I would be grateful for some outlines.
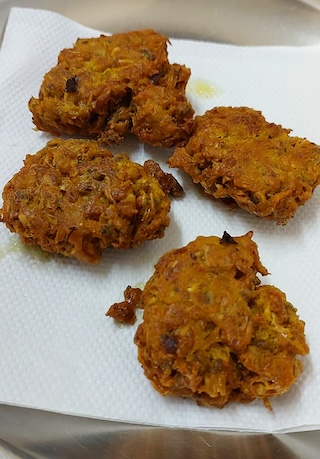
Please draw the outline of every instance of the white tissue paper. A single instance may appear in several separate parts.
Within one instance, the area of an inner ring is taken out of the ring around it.
[[[92,266],[61,256],[44,253],[38,248],[26,246],[4,226],[0,226],[0,402],[85,416],[153,425],[270,432],[320,428],[320,332],[320,189],[316,190],[311,200],[298,210],[294,217],[284,228],[237,210],[231,211],[217,202],[203,197],[185,174],[173,168],[172,172],[185,187],[185,197],[172,201],[171,223],[163,239],[146,243],[138,249],[119,251],[107,248],[99,265]],[[112,303],[123,300],[123,292],[127,285],[142,286],[152,274],[154,264],[164,252],[185,245],[199,235],[222,235],[225,230],[235,237],[253,229],[261,260],[271,274],[262,280],[281,289],[306,323],[306,334],[311,353],[304,359],[304,372],[295,385],[283,396],[271,400],[273,411],[267,410],[260,401],[245,405],[233,403],[222,409],[200,407],[190,400],[162,396],[152,388],[137,360],[137,351],[133,338],[137,326],[119,326],[104,314]],[[246,106],[262,111],[267,120],[292,129],[294,134],[320,144],[320,47],[243,47],[188,40],[172,39],[169,48],[169,61],[187,65],[193,71],[187,93],[198,115],[218,105]],[[21,168],[26,154],[38,152],[51,137],[47,134],[34,131],[28,101],[31,96],[37,96],[44,73],[56,64],[58,53],[64,48],[72,46],[77,38],[98,36],[101,32],[84,27],[57,14],[46,11],[14,8],[11,12],[0,53],[0,189]],[[134,161],[140,162],[153,157],[165,170],[170,151],[149,147],[131,139],[111,148],[112,152],[127,151]]]

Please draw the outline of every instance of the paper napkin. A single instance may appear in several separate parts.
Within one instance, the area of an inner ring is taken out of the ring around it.
[[[185,197],[172,201],[171,223],[163,239],[145,243],[141,248],[126,251],[106,250],[99,266],[92,266],[57,255],[47,254],[34,247],[26,247],[2,224],[0,229],[0,402],[86,416],[137,423],[194,428],[224,429],[254,431],[305,430],[320,426],[320,312],[320,189],[316,190],[311,200],[297,211],[296,215],[284,228],[239,210],[231,211],[217,202],[203,197],[185,174],[176,170],[170,170],[185,187]],[[122,293],[127,285],[143,286],[153,272],[153,265],[164,252],[185,245],[199,235],[222,235],[225,230],[235,237],[253,229],[262,262],[272,274],[262,280],[283,290],[306,324],[306,334],[311,354],[304,358],[304,372],[287,394],[272,400],[273,411],[268,411],[260,400],[249,405],[231,404],[222,409],[200,407],[190,400],[162,397],[151,386],[137,360],[137,349],[133,342],[136,326],[118,326],[104,314],[112,303],[123,299]],[[187,40],[172,39],[169,48],[169,61],[187,65],[193,71],[187,93],[198,115],[218,105],[246,106],[262,111],[267,120],[292,129],[294,134],[320,144],[320,47],[242,47]],[[0,54],[0,189],[21,168],[26,154],[38,152],[51,137],[47,134],[34,131],[28,101],[31,96],[37,96],[44,73],[55,65],[60,50],[73,45],[77,38],[98,36],[100,32],[82,26],[57,14],[46,11],[15,8],[11,11]],[[131,139],[109,149],[115,152],[126,151],[134,161],[141,162],[153,157],[165,170],[170,151],[149,147]]]

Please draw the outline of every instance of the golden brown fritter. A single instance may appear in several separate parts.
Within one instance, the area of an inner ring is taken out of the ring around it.
[[[290,130],[266,121],[260,112],[244,107],[235,108],[229,107],[219,107],[208,111],[204,115],[196,117],[193,133],[185,147],[177,148],[167,163],[172,167],[178,167],[191,176],[195,183],[200,183],[208,196],[234,203],[252,214],[284,224],[294,215],[298,207],[304,204],[312,195],[315,188],[320,182],[320,147],[305,139],[289,136]]]
[[[170,201],[167,195],[169,190],[163,190],[159,182],[142,166],[129,160],[126,154],[112,155],[110,151],[103,149],[93,140],[68,140],[54,139],[35,155],[27,155],[22,168],[6,185],[3,192],[3,207],[0,211],[0,220],[13,232],[19,233],[25,243],[37,244],[45,251],[56,252],[95,264],[101,259],[101,249],[111,246],[121,249],[139,246],[144,241],[162,237],[169,222]]]
[[[146,376],[160,394],[193,398],[200,405],[222,407],[232,401],[247,403],[260,398],[270,408],[269,397],[277,396],[287,391],[302,371],[302,363],[296,356],[308,353],[304,332],[304,323],[298,318],[295,308],[287,301],[284,293],[272,286],[261,286],[256,273],[267,274],[259,259],[257,246],[252,240],[252,231],[243,236],[231,238],[226,232],[222,239],[215,237],[199,237],[185,247],[169,252],[162,256],[156,265],[154,274],[145,286],[140,299],[140,307],[144,308],[143,322],[139,326],[134,340],[138,348],[138,357]]]
[[[119,143],[127,133],[135,133],[141,141],[157,146],[171,147],[186,141],[192,129],[194,112],[186,97],[185,90],[191,71],[184,66],[169,63],[167,53],[168,38],[150,29],[87,39],[78,39],[73,48],[63,50],[58,57],[58,64],[45,75],[39,94],[39,98],[32,97],[28,104],[33,116],[33,121],[37,128],[55,135],[71,135],[99,138],[101,144]]]

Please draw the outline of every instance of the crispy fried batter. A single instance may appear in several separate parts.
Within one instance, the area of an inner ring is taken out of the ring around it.
[[[304,332],[304,323],[298,318],[295,308],[287,301],[284,293],[272,286],[260,286],[257,272],[266,275],[267,271],[260,262],[256,244],[252,240],[252,231],[243,236],[231,238],[227,233],[221,240],[217,237],[199,237],[185,247],[169,252],[161,257],[156,265],[154,274],[147,283],[141,295],[140,304],[144,311],[143,321],[136,332],[135,342],[138,347],[138,357],[146,375],[160,394],[193,398],[200,405],[222,407],[232,401],[247,403],[259,398],[270,408],[269,398],[286,392],[302,371],[302,363],[296,356],[308,353]]]
[[[244,107],[235,108],[229,107],[220,107],[207,111],[204,115],[196,117],[194,130],[186,146],[176,149],[168,162],[171,167],[178,167],[190,175],[195,183],[200,183],[207,195],[218,199],[229,200],[251,213],[275,221],[279,224],[285,224],[295,213],[298,207],[304,204],[312,195],[315,188],[320,182],[320,147],[305,139],[289,136],[290,130],[266,121],[260,112]]]
[[[141,141],[152,145],[166,147],[172,147],[179,144],[184,144],[189,138],[193,125],[193,116],[194,112],[185,95],[185,87],[190,75],[190,71],[185,67],[174,64],[170,66],[164,76],[157,81],[157,84],[149,85],[140,91],[133,97],[132,104],[132,131]]]
[[[181,197],[184,193],[183,187],[179,183],[173,176],[172,174],[167,173],[162,170],[159,164],[152,160],[148,160],[144,162],[144,167],[147,172],[158,180],[162,188],[167,194],[171,194],[174,198]]]
[[[133,288],[129,285],[124,292],[124,302],[116,303],[112,304],[105,315],[111,317],[121,324],[127,324],[131,325],[135,323],[136,319],[135,311],[140,305],[140,300],[142,292],[140,288]]]
[[[119,143],[125,135],[131,132],[137,135],[140,140],[156,146],[172,147],[187,140],[193,125],[193,110],[185,95],[185,88],[191,72],[184,66],[169,63],[167,55],[167,37],[150,30],[142,30],[88,39],[78,39],[73,48],[63,50],[59,55],[58,64],[45,75],[39,94],[39,98],[32,97],[29,103],[29,108],[33,114],[33,121],[37,128],[55,135],[77,135],[99,138],[101,144]]]
[[[27,155],[23,167],[6,185],[3,192],[3,207],[0,211],[0,220],[13,232],[18,232],[27,244],[37,244],[45,251],[56,252],[95,264],[101,259],[101,249],[111,246],[122,249],[138,246],[144,241],[162,237],[169,222],[170,201],[167,195],[167,190],[163,191],[158,181],[142,166],[129,160],[126,154],[112,156],[111,152],[102,148],[93,140],[68,140],[54,139],[35,155]]]

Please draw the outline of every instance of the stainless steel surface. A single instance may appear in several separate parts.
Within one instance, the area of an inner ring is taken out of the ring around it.
[[[284,434],[280,435],[218,432],[214,432],[131,425],[122,423],[110,422],[57,414],[40,411],[7,406],[1,406],[0,413],[0,443],[8,458],[39,458],[62,459],[66,458],[89,459],[107,458],[142,459],[214,459],[218,458],[279,459],[319,459],[319,453],[318,432],[308,432],[296,434]]]
[[[133,1],[125,0],[65,0],[0,0],[0,31],[4,25],[11,6],[30,7],[46,9],[58,12],[85,25],[105,31],[113,32],[146,27],[152,27],[171,36],[196,38],[247,45],[277,45],[281,44],[292,45],[320,44],[320,0],[314,0],[197,0],[137,0]]]
[[[201,431],[142,426],[76,417],[22,408],[0,405],[0,458],[80,458],[92,458],[163,459],[240,458],[315,459],[320,457],[320,431],[276,435]],[[110,32],[147,27],[152,27],[171,36],[185,37],[246,45],[320,45],[320,0],[297,1],[293,0],[156,0],[104,0],[19,0],[0,0],[0,41],[11,6],[18,6],[48,9],[62,14],[87,26]]]

